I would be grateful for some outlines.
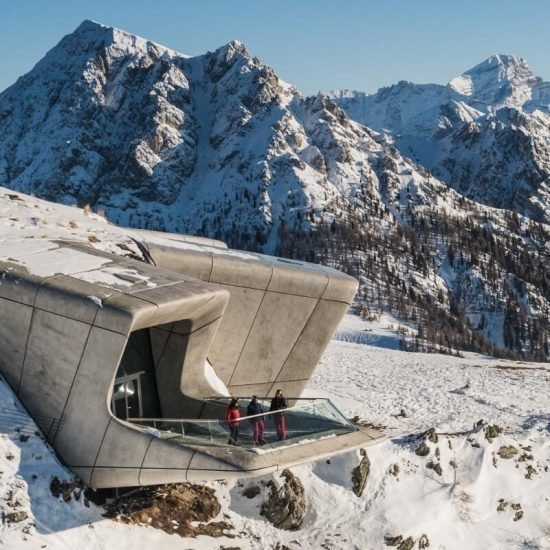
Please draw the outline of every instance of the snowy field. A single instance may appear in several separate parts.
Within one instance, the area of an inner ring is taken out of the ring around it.
[[[400,352],[396,321],[386,317],[371,324],[348,315],[305,391],[307,396],[330,397],[347,416],[382,427],[389,439],[367,450],[372,465],[364,494],[358,499],[351,490],[351,471],[360,461],[356,452],[321,463],[293,468],[305,487],[308,512],[300,529],[292,532],[277,530],[259,512],[266,495],[265,479],[236,483],[211,483],[223,507],[219,519],[234,525],[227,537],[186,539],[147,527],[125,525],[102,518],[103,508],[85,504],[83,499],[66,503],[51,496],[50,483],[54,476],[67,480],[71,477],[35,433],[36,429],[4,382],[0,382],[0,548],[73,550],[196,549],[351,549],[366,550],[388,548],[389,537],[411,538],[416,549],[423,534],[429,539],[430,549],[484,550],[489,549],[550,549],[550,364],[516,363],[470,355],[463,358]],[[0,188],[0,258],[13,258],[14,250],[26,268],[34,269],[33,248],[53,238],[79,240],[106,251],[139,253],[127,230],[108,224],[102,217],[82,210],[53,204]],[[258,483],[262,491],[252,499],[243,496],[243,488]],[[486,426],[497,424],[503,432],[490,441],[486,438]],[[438,434],[437,442],[425,441],[421,434],[433,426]],[[512,446],[516,453],[504,459],[498,453],[502,446]],[[414,452],[423,441],[430,454],[420,457]],[[473,429],[480,419],[485,423]]]
[[[0,548],[99,549],[211,549],[232,548],[269,549],[284,545],[291,549],[368,549],[389,548],[386,537],[412,537],[415,549],[424,534],[433,548],[460,549],[542,549],[550,547],[550,365],[505,362],[470,355],[464,358],[406,353],[393,349],[392,332],[384,323],[364,323],[348,315],[343,328],[349,333],[367,331],[372,341],[387,347],[332,341],[306,391],[309,396],[330,396],[346,415],[383,426],[389,439],[367,450],[372,465],[364,494],[358,499],[351,490],[351,470],[359,463],[357,452],[293,469],[305,486],[308,511],[301,529],[291,532],[277,530],[258,512],[268,490],[261,484],[261,494],[249,500],[242,493],[244,488],[268,479],[234,483],[211,483],[223,507],[220,516],[234,526],[230,537],[185,539],[146,527],[123,525],[101,517],[103,510],[93,505],[85,507],[83,501],[65,503],[50,496],[49,483],[54,475],[67,479],[69,475],[56,461],[39,438],[32,435],[23,443],[14,428],[25,423],[24,433],[33,434],[32,426],[13,413],[14,397],[3,382],[0,386],[0,404],[12,410],[11,420],[3,417],[0,439],[0,503],[4,514],[19,510],[29,514],[25,520],[0,527]],[[417,456],[414,451],[423,440],[420,434],[433,426],[438,434],[437,444],[427,440],[428,456]],[[504,431],[490,442],[485,435],[486,424],[500,426]],[[499,448],[512,445],[518,453],[509,458],[500,458]],[[425,466],[430,462],[440,464],[441,474]],[[485,423],[473,429],[480,419]]]

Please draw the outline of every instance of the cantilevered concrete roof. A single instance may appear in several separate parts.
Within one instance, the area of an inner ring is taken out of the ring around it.
[[[357,288],[356,280],[330,268],[228,249],[220,241],[136,231],[118,244],[125,257],[94,248],[97,237],[73,239],[54,230],[55,238],[47,238],[47,227],[38,235],[27,230],[19,240],[15,230],[0,238],[0,370],[67,466],[93,487],[131,486],[179,481],[256,475],[370,444],[382,436],[379,432],[350,428],[348,432],[256,452],[235,447],[171,441],[113,414],[111,407],[114,379],[132,333],[146,329],[150,344],[161,418],[212,419],[204,404],[207,397],[226,394],[271,396],[280,387],[288,396],[299,397]],[[205,370],[207,360],[217,377],[215,385]],[[119,246],[114,238],[109,250]]]

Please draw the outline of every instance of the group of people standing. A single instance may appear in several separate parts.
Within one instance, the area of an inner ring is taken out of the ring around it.
[[[264,408],[254,394],[247,408],[246,413],[252,428],[253,443],[259,446],[267,443],[264,437],[265,431],[265,423]],[[233,397],[226,412],[226,420],[228,424],[230,432],[229,443],[236,446],[238,443],[240,419],[239,400]],[[284,440],[287,434],[285,412],[280,412],[272,415],[278,440]],[[269,412],[281,411],[288,408],[287,402],[283,395],[282,390],[279,389],[271,401]]]

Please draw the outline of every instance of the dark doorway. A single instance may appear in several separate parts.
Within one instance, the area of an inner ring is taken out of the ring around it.
[[[149,329],[143,329],[138,331],[131,333],[117,372],[113,389],[112,410],[116,417],[123,419],[130,418],[155,418],[160,416],[160,409],[154,368],[154,364],[149,333]]]

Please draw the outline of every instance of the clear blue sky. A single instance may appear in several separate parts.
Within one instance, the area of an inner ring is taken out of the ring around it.
[[[536,74],[550,81],[550,0],[339,0],[56,0],[0,0],[0,89],[4,89],[29,69],[66,34],[72,32],[83,19],[91,19],[126,30],[190,55],[197,55],[215,49],[233,39],[243,41],[251,53],[273,67],[280,76],[307,94],[329,89],[348,88],[370,92],[403,79],[419,83],[430,82],[444,83],[478,63],[493,53],[507,53],[525,57]]]

